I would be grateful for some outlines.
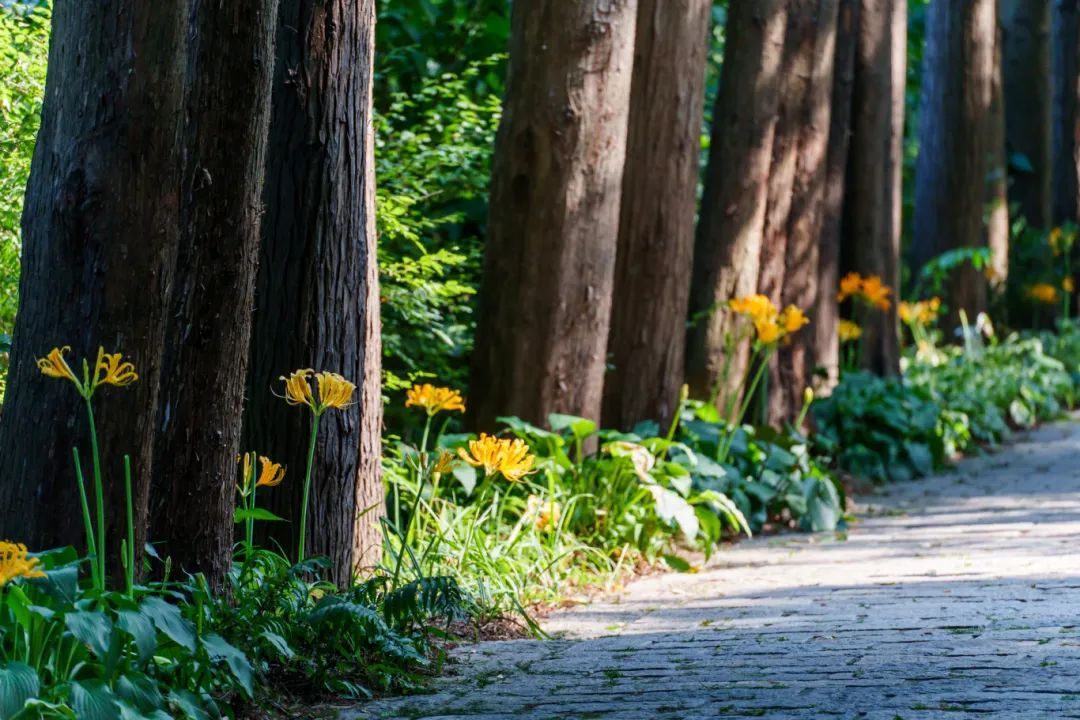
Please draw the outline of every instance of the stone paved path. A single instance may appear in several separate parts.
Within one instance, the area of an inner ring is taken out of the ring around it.
[[[632,584],[622,596],[553,617],[545,626],[562,640],[487,643],[460,649],[458,665],[437,684],[435,694],[372,703],[342,718],[421,718],[491,720],[499,718],[639,720],[765,717],[770,718],[1080,718],[1080,425],[1054,425],[1035,432],[998,453],[962,462],[954,473],[888,489],[890,494],[871,498],[847,536],[788,536],[751,541],[720,553],[702,574],[657,576]]]

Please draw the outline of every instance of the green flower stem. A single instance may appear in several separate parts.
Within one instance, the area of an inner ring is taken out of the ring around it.
[[[129,598],[133,597],[135,568],[134,520],[132,491],[130,455],[124,455],[125,483],[125,493],[127,520],[127,551],[126,574],[126,584],[127,594]]]
[[[245,537],[247,545],[247,552],[249,556],[252,553],[253,545],[253,535],[254,519],[251,515],[256,507],[255,497],[257,489],[255,479],[256,474],[255,465],[257,457],[254,452],[249,455],[250,459],[250,471],[246,479],[251,490],[250,495],[247,499],[249,514],[245,524]]]
[[[302,498],[301,516],[300,520],[297,562],[303,562],[305,558],[305,552],[306,530],[309,498],[313,469],[313,464],[320,417],[319,412],[314,412],[313,417],[311,434],[307,459],[307,466]]]
[[[433,418],[434,415],[428,414],[423,433],[420,448],[420,452],[422,453],[426,452],[428,440]]]
[[[105,525],[105,519],[104,496],[99,447],[91,399],[89,395],[85,398],[90,432],[95,486],[95,496],[97,515],[97,538],[99,577],[103,589],[106,581]]]
[[[82,472],[78,449],[74,447],[72,449],[76,476],[83,516],[88,555],[92,558],[91,567],[91,574],[93,585],[98,590],[103,589],[98,573],[98,565],[97,552],[93,524],[86,491],[84,477]]]
[[[748,409],[754,398],[754,394],[768,364],[771,357],[771,351],[761,352],[755,351],[751,357],[751,367],[754,360],[759,360],[759,364],[749,384],[745,386],[745,390],[742,401],[737,413],[733,419],[733,427],[726,437],[721,440],[718,444],[717,462],[722,463],[726,461],[738,429],[741,425]]]

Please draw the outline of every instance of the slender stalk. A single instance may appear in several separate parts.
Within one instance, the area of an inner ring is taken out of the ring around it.
[[[131,471],[130,456],[125,454],[124,459],[125,483],[125,493],[127,520],[127,552],[126,575],[126,586],[128,598],[133,597],[135,568],[134,520],[132,493]]]
[[[78,449],[74,447],[72,449],[76,476],[82,510],[87,546],[87,553],[92,558],[91,565],[91,574],[93,586],[99,590],[103,588],[99,578],[98,571],[97,547],[94,535],[94,530],[79,456]]]
[[[426,420],[421,442],[420,451],[422,453],[426,452],[430,429],[432,424],[433,416],[429,414]]]
[[[97,538],[99,576],[103,589],[106,581],[105,519],[104,496],[99,447],[91,399],[86,396],[86,404],[91,441],[95,488],[95,496],[97,515]]]
[[[300,520],[297,562],[303,562],[305,558],[305,552],[306,530],[309,498],[313,469],[313,463],[320,417],[319,413],[313,413],[312,427],[307,460],[307,466],[302,498],[301,516]]]
[[[256,474],[255,465],[258,456],[253,451],[250,455],[250,469],[247,480],[250,488],[250,495],[247,501],[248,505],[249,515],[246,519],[245,528],[246,533],[245,537],[247,545],[247,551],[249,555],[252,553],[253,545],[253,533],[254,519],[251,514],[254,512],[256,506],[255,497],[257,489],[255,479]]]

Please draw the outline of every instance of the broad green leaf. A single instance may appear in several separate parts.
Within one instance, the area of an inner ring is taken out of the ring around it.
[[[140,673],[133,673],[127,675],[123,675],[117,680],[115,688],[118,696],[132,706],[144,712],[148,712],[160,709],[164,703],[164,699],[160,692],[156,683],[149,677]]]
[[[73,681],[70,687],[70,703],[80,720],[120,720],[120,708],[116,698],[110,688],[99,681]]]
[[[693,507],[683,498],[671,490],[655,485],[646,485],[654,499],[656,512],[659,518],[669,524],[676,524],[688,540],[693,541],[697,536],[699,529],[699,524]]]
[[[40,683],[36,670],[20,662],[14,661],[0,668],[0,717],[7,718],[12,717],[22,710],[28,701],[37,697],[40,690]]]
[[[140,612],[149,617],[158,630],[178,644],[192,652],[196,650],[196,639],[195,630],[191,623],[182,617],[179,608],[156,596],[147,596],[140,604]]]
[[[663,557],[664,562],[675,571],[683,573],[691,572],[693,569],[692,565],[685,559],[671,554],[665,554]]]
[[[585,418],[557,413],[553,413],[548,416],[549,424],[555,432],[560,432],[568,429],[575,438],[581,440],[593,434],[597,431],[597,425],[595,421]]]
[[[152,657],[157,646],[157,637],[153,621],[145,614],[131,610],[119,610],[117,614],[117,626],[133,638],[141,661],[146,662]]]
[[[219,635],[210,632],[201,638],[201,642],[212,659],[225,661],[233,675],[250,698],[253,694],[253,669],[246,655]]]
[[[477,471],[475,467],[468,464],[459,463],[454,466],[452,473],[453,477],[457,480],[468,495],[472,494],[477,482]]]
[[[109,617],[102,612],[94,611],[79,611],[65,615],[64,620],[68,630],[75,638],[88,647],[96,655],[99,660],[105,660],[108,656],[112,638],[113,624]]]
[[[211,720],[205,709],[205,706],[201,698],[189,691],[181,689],[173,689],[167,696],[169,703],[182,713],[182,717],[188,720]]]

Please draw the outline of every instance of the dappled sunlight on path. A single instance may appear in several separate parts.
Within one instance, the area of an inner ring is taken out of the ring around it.
[[[558,640],[489,643],[461,649],[458,663],[431,695],[374,703],[342,716],[357,718],[545,718],[665,719],[730,717],[915,719],[945,717],[1080,718],[1080,425],[1060,424],[1035,431],[1000,452],[960,463],[953,473],[889,488],[887,494],[861,499],[859,518],[847,534],[761,538],[718,553],[705,571],[695,575],[662,575],[635,582],[622,595],[554,616],[544,625]]]

